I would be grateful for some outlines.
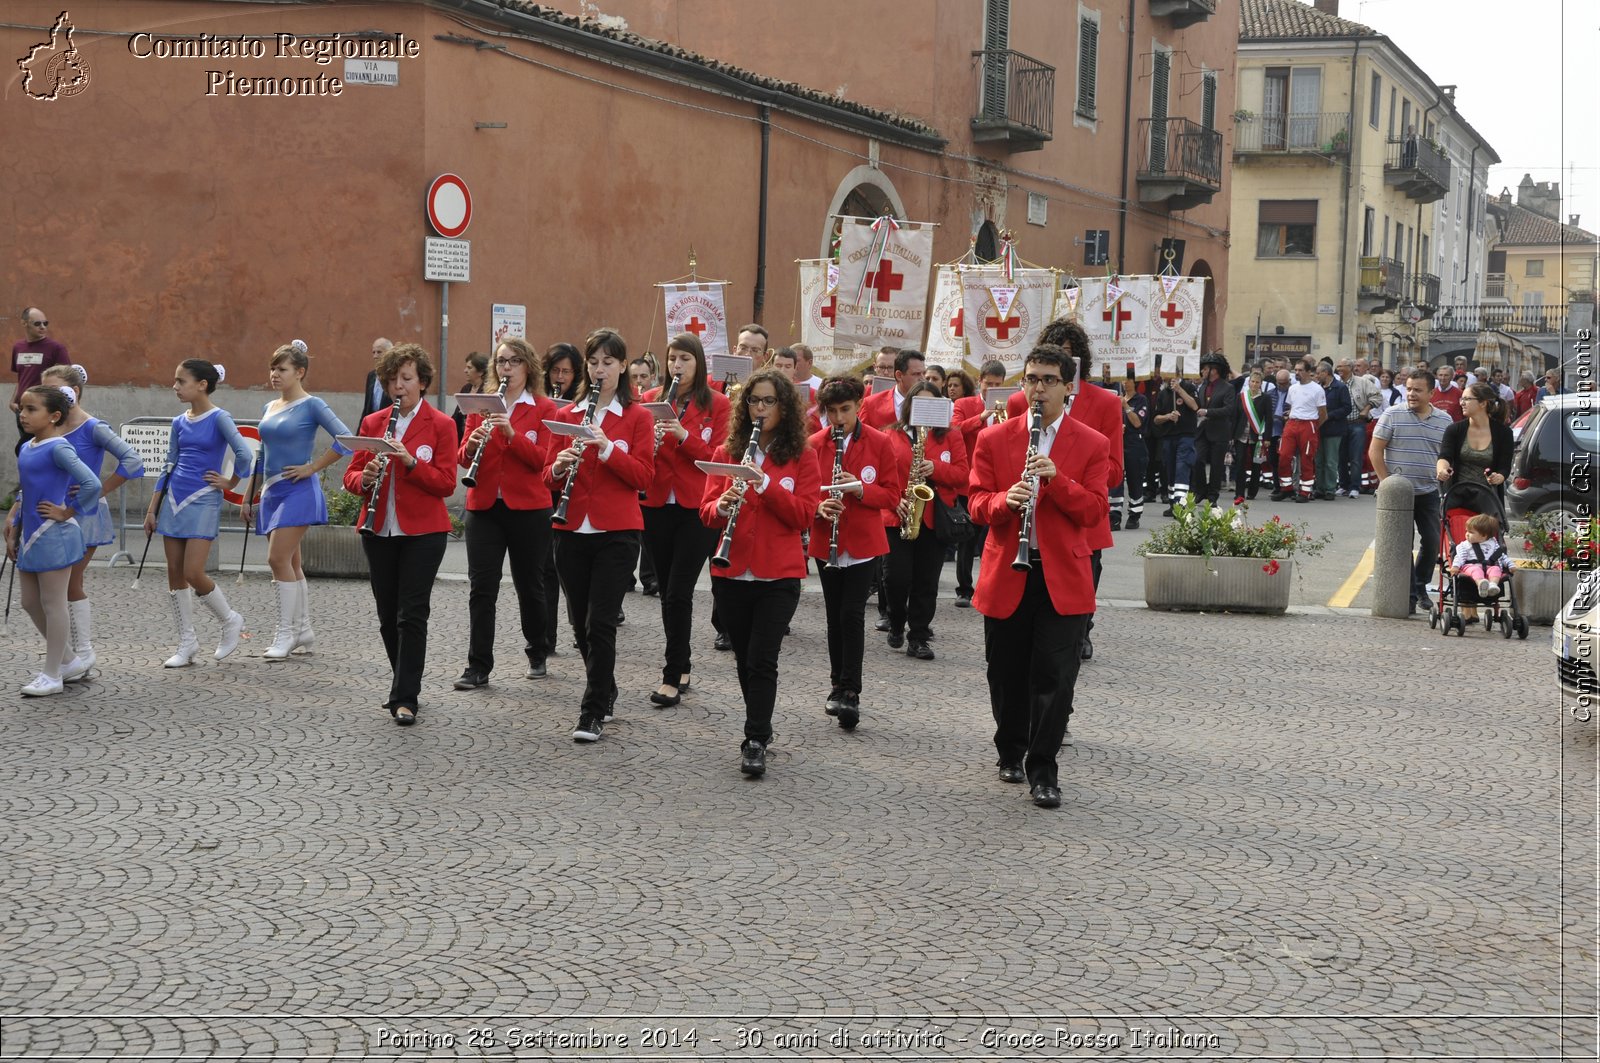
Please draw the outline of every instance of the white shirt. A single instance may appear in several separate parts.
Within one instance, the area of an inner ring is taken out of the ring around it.
[[[1314,380],[1306,383],[1294,382],[1289,388],[1286,402],[1288,419],[1313,421],[1317,420],[1318,408],[1326,408],[1326,391]]]
[[[398,536],[404,534],[399,525],[394,504],[398,489],[391,487],[388,492],[388,498],[384,505],[383,519],[378,534],[385,537]],[[402,414],[396,421],[392,434],[396,440],[401,440],[422,405],[420,400],[408,414]],[[384,472],[385,477],[392,475],[393,471],[386,468]],[[388,461],[400,461],[399,456],[390,456]]]
[[[1062,414],[1042,430],[1038,450],[1039,455],[1049,457],[1059,428],[1066,415],[1064,408]],[[1029,549],[1038,549],[1038,531],[1037,510],[1035,510],[1033,519],[1030,525]],[[1033,502],[1037,504],[1037,496]]]
[[[594,419],[595,424],[602,425],[605,417],[613,414],[620,417],[624,411],[619,399],[614,397],[611,403],[601,411]],[[595,528],[590,521],[587,512],[583,523],[575,530],[582,534],[592,534],[599,533],[600,529]],[[608,460],[614,448],[614,441],[608,441],[598,455],[598,460],[604,462]],[[568,476],[576,475],[578,466],[574,465]]]

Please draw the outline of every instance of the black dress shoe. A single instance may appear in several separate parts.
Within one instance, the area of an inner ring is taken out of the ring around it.
[[[525,678],[533,679],[544,678],[548,675],[546,661],[534,661],[530,660],[527,670],[525,674]]]
[[[1270,501],[1279,502],[1288,500],[1291,496],[1291,492],[1279,491],[1274,491],[1269,496]]]
[[[746,740],[741,747],[740,771],[748,776],[757,777],[763,776],[766,769],[765,748],[762,743],[751,740]]]
[[[1297,503],[1307,503],[1312,501],[1312,496],[1301,494],[1296,494],[1294,501]]]
[[[487,677],[476,671],[468,669],[453,684],[455,690],[470,690],[480,688],[487,685]]]
[[[1174,516],[1173,507],[1169,506],[1162,510],[1161,515],[1169,518]]]
[[[887,616],[880,616],[874,625],[874,629],[879,632],[887,632],[890,626],[890,622]]]
[[[644,585],[642,593],[646,596],[657,596],[659,593],[659,587],[657,583],[648,583]]]
[[[1056,786],[1038,785],[1031,788],[1031,795],[1034,806],[1042,808],[1058,808],[1061,804],[1061,792]]]
[[[934,652],[925,641],[911,640],[907,648],[907,655],[920,660],[932,660],[936,658]]]
[[[830,693],[825,703],[825,713],[829,716],[837,716],[840,708],[844,704],[843,699],[843,692],[838,688],[833,688]]]
[[[674,707],[681,703],[681,694],[677,693],[670,695],[664,695],[657,691],[650,694],[649,699],[652,704],[660,708],[667,708]]]
[[[1129,517],[1125,525],[1125,530],[1137,530],[1140,526],[1141,517],[1137,515]]]
[[[971,594],[958,594],[954,605],[958,608],[971,608]]]
[[[1122,529],[1122,519],[1120,514],[1112,514],[1110,518],[1110,530],[1117,531]]]
[[[1026,777],[1023,767],[1019,764],[1005,764],[1000,766],[998,774],[999,780],[1006,783],[1017,784],[1024,782]]]
[[[720,632],[715,636],[714,643],[714,649],[718,651],[732,651],[731,638],[724,632]]]
[[[852,731],[857,727],[860,718],[859,695],[847,691],[843,696],[842,702],[837,714],[838,723],[841,729]]]
[[[887,637],[888,646],[893,649],[901,649],[905,644],[904,633],[890,630]]]
[[[1082,640],[1080,652],[1082,660],[1090,660],[1093,656],[1093,646],[1092,641],[1089,635],[1085,634]]]

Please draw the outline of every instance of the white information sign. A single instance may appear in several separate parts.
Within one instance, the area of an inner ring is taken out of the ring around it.
[[[470,253],[471,241],[429,237],[425,239],[425,280],[447,282],[470,282]]]
[[[124,423],[120,432],[122,439],[137,452],[144,465],[147,477],[158,475],[167,458],[172,422],[170,418],[152,419]]]
[[[345,59],[343,81],[347,85],[379,85],[397,87],[399,83],[399,61],[387,60]]]
[[[491,343],[489,349],[491,353],[507,338],[526,338],[526,305],[492,304],[491,318],[492,328]]]

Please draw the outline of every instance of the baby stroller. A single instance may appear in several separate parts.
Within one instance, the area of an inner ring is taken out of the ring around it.
[[[1474,481],[1451,484],[1443,497],[1437,587],[1434,607],[1430,615],[1430,627],[1442,628],[1441,634],[1465,636],[1467,626],[1462,607],[1476,607],[1485,632],[1490,633],[1498,627],[1504,639],[1510,639],[1513,633],[1525,641],[1529,631],[1528,621],[1517,612],[1515,581],[1508,569],[1498,582],[1499,595],[1484,596],[1475,581],[1469,577],[1450,573],[1449,568],[1458,543],[1466,541],[1466,522],[1478,513],[1489,513],[1500,522],[1502,543],[1508,534],[1508,522],[1499,496],[1492,488]]]

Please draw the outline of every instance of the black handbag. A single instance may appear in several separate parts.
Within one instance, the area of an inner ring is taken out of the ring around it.
[[[958,496],[954,506],[946,506],[936,493],[934,500],[934,533],[939,542],[952,546],[959,546],[969,542],[975,537],[975,529],[971,521],[965,499]]]

